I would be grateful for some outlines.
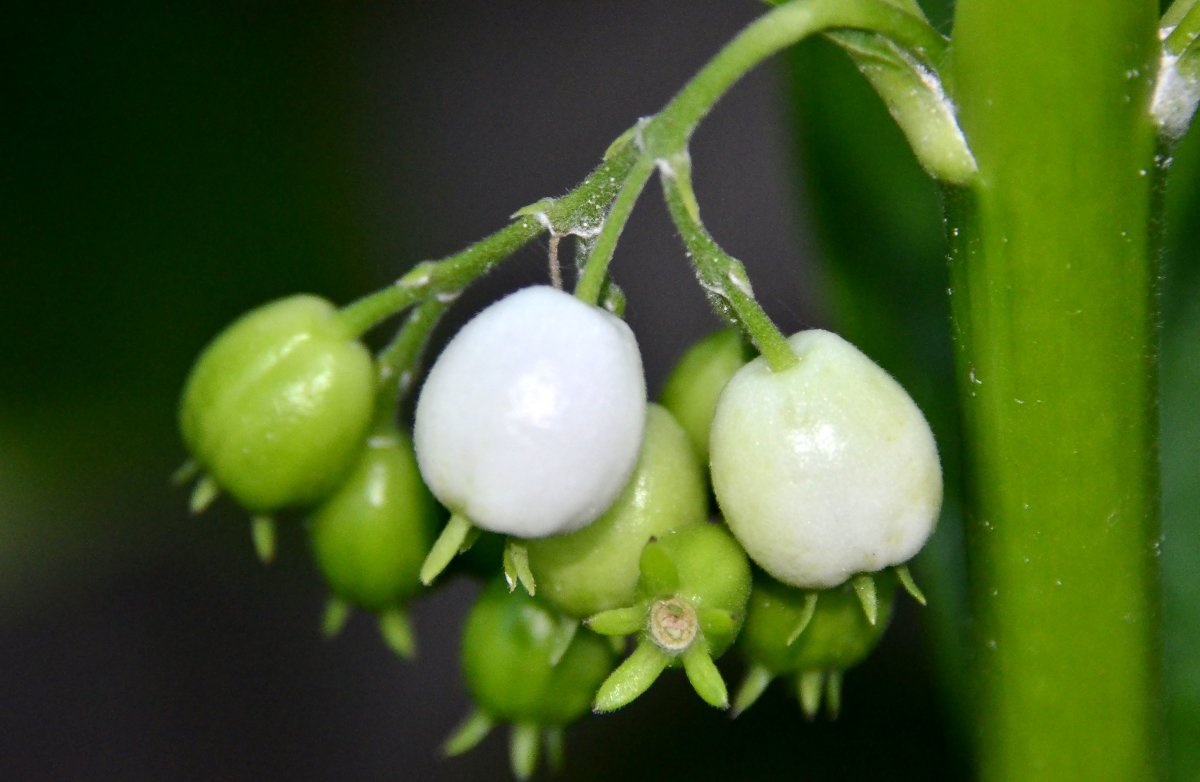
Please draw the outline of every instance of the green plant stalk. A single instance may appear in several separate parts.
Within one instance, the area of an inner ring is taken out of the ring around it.
[[[798,364],[799,360],[782,334],[758,304],[750,287],[749,279],[742,264],[722,250],[701,222],[691,178],[690,163],[686,155],[678,155],[663,172],[662,183],[668,210],[691,256],[697,277],[716,309],[747,335],[773,371],[784,371]]]
[[[987,780],[1152,779],[1161,776],[1163,727],[1161,718],[1158,539],[1160,523],[1156,385],[1157,249],[1154,183],[1155,132],[1147,109],[1158,59],[1156,6],[1146,0],[1098,0],[1085,6],[1042,0],[960,0],[956,12],[952,70],[960,119],[981,171],[975,186],[945,193],[951,248],[952,307],[959,393],[965,428],[967,529],[980,778]]]

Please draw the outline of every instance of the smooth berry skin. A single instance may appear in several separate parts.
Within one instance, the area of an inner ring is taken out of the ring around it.
[[[933,532],[942,500],[942,477],[936,446],[927,422],[904,390],[885,372],[845,340],[829,332],[814,330],[794,335],[788,340],[800,363],[789,369],[774,373],[761,358],[746,364],[727,384],[718,403],[711,431],[711,471],[715,494],[728,525],[752,559],[775,578],[789,585],[811,589],[833,587],[857,573],[872,572],[910,560]]]
[[[820,592],[811,618],[799,636],[788,646],[787,641],[802,619],[807,591],[786,586],[760,572],[755,577],[745,622],[737,642],[738,649],[752,662],[761,665],[775,675],[809,670],[842,671],[861,663],[878,644],[888,626],[893,610],[896,587],[895,578],[876,578],[877,615],[875,625],[870,623],[852,586],[847,584]]]
[[[510,593],[503,581],[492,581],[483,591],[469,613],[463,630],[462,665],[467,687],[477,705],[494,720],[517,723],[535,723],[545,726],[565,726],[588,713],[593,694],[614,666],[614,654],[609,643],[587,630],[580,629],[557,664],[552,663],[561,622],[559,616],[543,602],[519,590]]]
[[[479,313],[453,338],[432,368],[417,403],[414,434],[422,477],[441,502],[482,529],[523,538],[536,538],[576,531],[599,517],[616,499],[633,471],[642,439],[646,399],[641,359],[633,334],[621,320],[562,291],[538,285],[518,291]]]
[[[596,613],[632,603],[639,576],[639,557],[647,541],[686,525],[703,523],[707,516],[707,478],[682,428],[665,409],[652,403],[647,407],[645,436],[635,471],[616,502],[596,521],[576,532],[527,542],[528,562],[538,586],[538,594],[567,615],[582,619]]]
[[[398,431],[371,437],[359,461],[339,488],[315,510],[310,521],[309,535],[316,565],[335,596],[371,612],[380,612],[398,606],[422,590],[417,573],[433,541],[434,529],[440,514],[433,497],[421,481],[409,437]]]
[[[372,416],[375,380],[370,354],[343,325],[333,304],[314,296],[297,295],[258,307],[228,327],[200,355],[186,383],[180,407],[180,425],[185,443],[199,465],[211,474],[219,486],[250,511],[260,513],[313,504],[331,492],[356,461]]]
[[[708,462],[711,424],[720,394],[729,379],[754,356],[737,330],[727,329],[709,335],[688,349],[672,370],[665,383],[661,397],[663,406],[668,409],[683,428],[702,462]]]

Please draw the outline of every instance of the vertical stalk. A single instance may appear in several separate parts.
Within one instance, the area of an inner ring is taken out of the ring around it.
[[[1159,595],[1157,549],[1159,526],[1156,377],[1155,137],[1147,109],[1157,56],[1156,5],[1148,0],[1096,0],[1086,4],[1034,0],[959,0],[955,20],[953,77],[960,118],[981,170],[977,185],[945,194],[952,251],[952,306],[960,401],[964,413],[968,550],[981,778],[993,780],[1151,779],[1161,775]]]

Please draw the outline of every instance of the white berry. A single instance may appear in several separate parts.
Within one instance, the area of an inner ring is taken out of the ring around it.
[[[639,350],[631,330],[622,320],[559,290],[539,285],[518,291],[482,311],[461,329],[436,361],[421,392],[416,409],[414,435],[420,470],[427,484],[442,503],[483,529],[529,539],[576,531],[597,518],[612,504],[629,478],[637,460],[645,418],[646,390]]]
[[[711,431],[711,468],[715,494],[729,527],[753,560],[778,580],[804,589],[835,587],[857,573],[876,571],[912,559],[932,533],[942,502],[941,466],[930,427],[913,401],[893,378],[840,336],[815,329],[793,335],[788,341],[800,361],[795,367],[774,373],[760,357],[742,368],[727,384],[718,403]]]

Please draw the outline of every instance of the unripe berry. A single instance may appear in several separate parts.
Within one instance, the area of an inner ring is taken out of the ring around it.
[[[662,404],[669,410],[686,432],[701,461],[708,461],[711,424],[718,399],[726,383],[753,355],[738,332],[732,329],[726,329],[712,334],[690,347],[678,362],[668,377],[662,392]]]
[[[371,437],[361,459],[340,487],[314,511],[309,531],[315,562],[335,596],[374,613],[395,608],[422,589],[416,574],[432,543],[438,513],[436,504],[419,477],[410,441],[403,433],[397,431]]]
[[[632,603],[639,576],[639,560],[644,546],[652,539],[686,525],[704,523],[707,516],[707,491],[705,475],[682,429],[665,409],[653,403],[647,407],[646,431],[635,472],[616,502],[595,522],[576,532],[527,542],[528,563],[538,585],[538,594],[564,613],[579,618]]]
[[[198,465],[247,509],[260,514],[286,507],[311,504],[325,497],[341,480],[356,460],[372,415],[375,379],[370,355],[338,318],[338,310],[324,299],[299,294],[261,306],[227,327],[200,355],[186,383],[180,407],[180,424],[184,440]]]

